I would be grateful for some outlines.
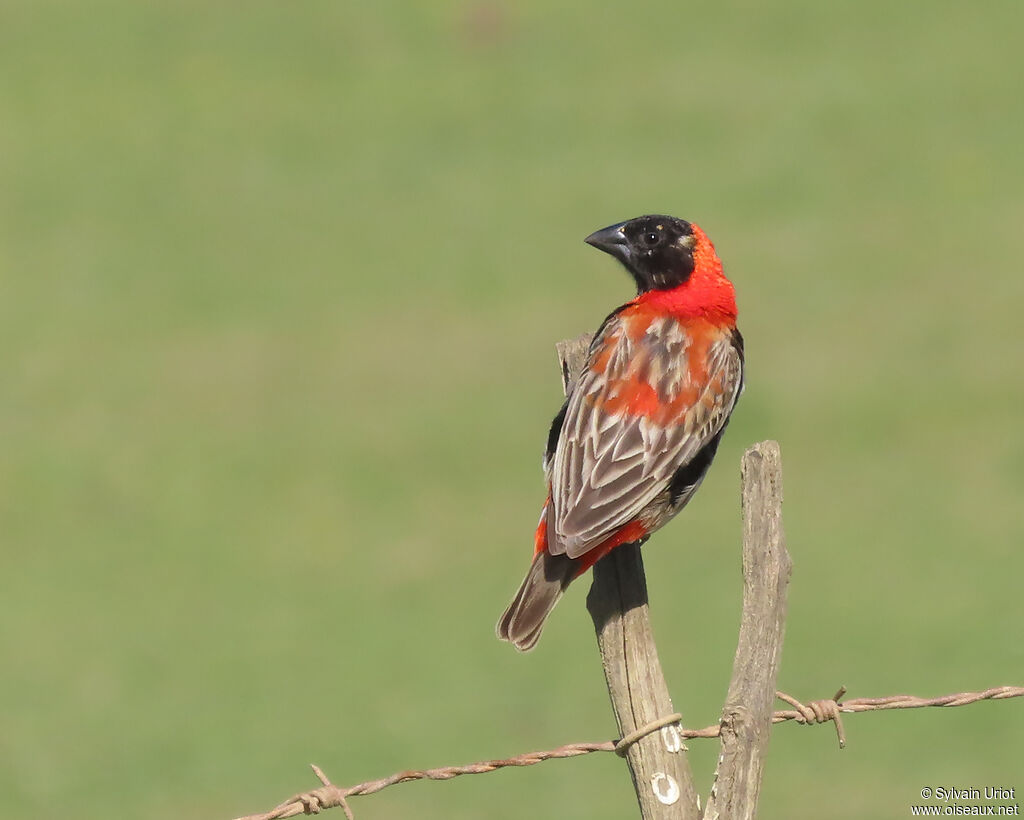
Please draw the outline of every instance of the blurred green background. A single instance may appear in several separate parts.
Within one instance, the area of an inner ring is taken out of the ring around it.
[[[631,292],[627,275],[580,240],[594,228],[656,210],[698,221],[713,238],[738,289],[749,382],[710,477],[690,509],[646,549],[655,626],[673,697],[691,727],[715,723],[729,677],[740,610],[738,458],[757,439],[778,438],[784,450],[787,534],[795,568],[780,687],[808,701],[847,685],[851,696],[933,695],[1023,681],[1024,283],[1024,105],[1020,93],[1024,19],[1018,2],[619,4],[473,1],[236,3],[28,0],[0,4],[0,659],[0,816],[224,818],[264,809],[313,782],[310,760],[345,785],[407,768],[459,763],[615,735],[581,583],[562,602],[537,651],[524,657],[494,639],[493,624],[525,571],[542,493],[539,452],[560,397],[553,342],[591,329]],[[953,709],[850,716],[842,753],[830,727],[775,729],[762,795],[762,818],[906,818],[923,785],[1024,787],[1024,700]],[[611,755],[446,783],[405,785],[353,803],[359,818],[634,817],[627,770]],[[709,789],[718,744],[694,740],[691,755],[702,793]]]

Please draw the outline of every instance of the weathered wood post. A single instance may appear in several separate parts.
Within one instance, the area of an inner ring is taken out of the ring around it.
[[[743,610],[732,675],[721,719],[721,752],[713,786],[704,814],[706,820],[751,820],[755,817],[765,758],[769,741],[787,610],[787,591],[793,564],[786,549],[781,517],[782,493],[781,452],[776,441],[765,441],[750,447],[743,457],[741,476],[743,519]]]
[[[621,737],[628,740],[625,751],[643,820],[754,820],[771,724],[782,645],[791,562],[785,546],[781,520],[781,456],[777,442],[767,441],[750,447],[744,456],[741,474],[743,510],[743,614],[732,676],[720,724],[722,750],[712,789],[703,814],[679,728],[680,716],[675,713],[660,664],[649,617],[646,583],[639,544],[623,545],[596,563],[587,606],[595,625],[607,686]],[[591,338],[587,335],[558,343],[564,388],[567,392],[582,370]],[[653,724],[665,724],[649,732]]]
[[[662,718],[671,718],[675,712],[659,660],[648,613],[647,590],[639,544],[628,544],[615,549],[595,564],[593,584],[587,598],[587,606],[595,626],[606,681],[620,735],[624,738]],[[700,813],[699,801],[678,724],[679,716],[670,723],[637,739],[624,750],[644,820],[698,820]],[[558,349],[566,392],[582,370],[590,340],[588,335],[560,343]]]

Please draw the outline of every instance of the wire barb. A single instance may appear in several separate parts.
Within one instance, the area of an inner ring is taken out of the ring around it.
[[[789,695],[780,691],[776,691],[776,697],[794,706],[798,713],[793,719],[800,723],[807,724],[821,723],[833,721],[835,725],[840,749],[845,748],[846,742],[845,732],[840,714],[841,708],[839,701],[846,692],[845,686],[841,686],[833,698],[813,701],[806,705]]]
[[[680,720],[681,715],[675,714],[657,720],[616,741],[570,744],[546,751],[532,752],[505,759],[488,760],[461,766],[453,766],[424,770],[406,770],[381,779],[343,788],[334,785],[318,766],[313,765],[312,769],[322,785],[317,789],[295,795],[268,812],[241,817],[236,820],[280,820],[302,814],[318,814],[321,810],[340,806],[349,820],[355,819],[347,800],[351,796],[372,794],[390,786],[415,780],[448,780],[462,775],[487,773],[505,767],[534,765],[547,760],[575,757],[596,752],[618,752],[650,733]],[[834,721],[841,749],[847,741],[839,714],[896,709],[963,706],[985,700],[998,700],[1024,696],[1024,686],[1000,686],[977,692],[964,692],[931,698],[908,695],[842,700],[847,690],[842,686],[832,698],[804,703],[785,693],[777,692],[777,696],[794,708],[774,712],[772,722],[779,723],[791,720],[808,725]],[[686,739],[719,737],[721,726],[717,724],[703,729],[680,729],[680,735]]]

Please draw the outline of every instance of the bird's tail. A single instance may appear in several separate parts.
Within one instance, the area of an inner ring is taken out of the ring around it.
[[[536,553],[527,575],[511,603],[498,622],[497,633],[499,638],[511,642],[519,651],[529,651],[537,643],[547,617],[561,597],[565,589],[577,574],[578,562],[564,555],[551,555],[546,549]]]

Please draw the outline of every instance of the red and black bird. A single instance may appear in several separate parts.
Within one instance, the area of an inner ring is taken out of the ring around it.
[[[584,369],[551,426],[543,463],[549,490],[535,535],[535,555],[525,579],[497,626],[497,635],[525,652],[537,643],[546,619],[568,585],[616,546],[643,541],[683,509],[703,480],[743,386],[743,340],[735,324],[737,313],[733,284],[726,278],[712,243],[697,225],[666,215],[647,215],[599,230],[584,241],[618,259],[635,279],[638,296],[610,314],[595,333]]]

